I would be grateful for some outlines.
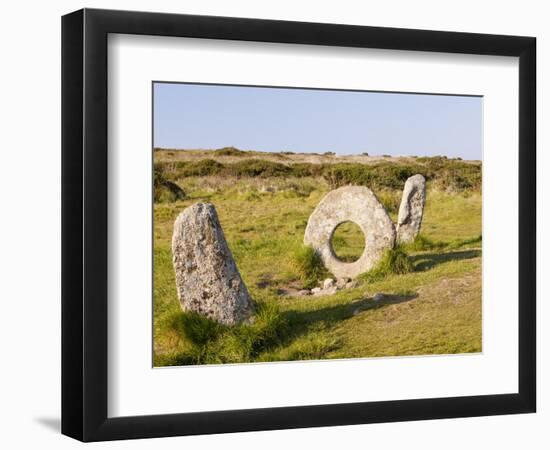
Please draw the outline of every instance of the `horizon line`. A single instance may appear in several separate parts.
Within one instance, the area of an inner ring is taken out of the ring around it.
[[[214,148],[195,148],[173,147],[165,147],[153,146],[153,151],[177,151],[214,152],[222,150],[231,149],[241,152],[250,153],[263,153],[284,154],[307,155],[351,157],[377,157],[390,159],[395,158],[443,158],[451,160],[476,161],[482,161],[482,159],[466,159],[462,157],[453,157],[445,154],[433,155],[400,154],[376,153],[366,152],[344,154],[332,151],[322,151],[314,152],[290,150],[268,150],[242,149],[231,145]]]

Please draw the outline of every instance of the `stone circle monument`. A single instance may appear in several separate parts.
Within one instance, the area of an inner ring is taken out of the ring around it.
[[[214,205],[206,203],[197,203],[187,208],[178,215],[174,225],[172,240],[173,265],[175,270],[177,293],[182,309],[188,311],[193,311],[225,325],[234,325],[250,319],[254,311],[254,306],[227,244]]]
[[[336,277],[347,277],[352,278],[373,268],[386,250],[393,248],[396,238],[395,228],[385,209],[370,189],[363,186],[346,186],[331,191],[323,198],[309,218],[304,237],[304,243],[312,246],[319,255],[327,269]],[[332,248],[331,241],[336,227],[342,223],[348,221],[355,222],[361,229],[365,236],[365,248],[363,253],[357,261],[350,263],[343,262],[336,257]]]
[[[418,174],[407,179],[404,188],[400,205],[396,230],[398,243],[406,243],[414,241],[420,230],[425,202],[426,192],[426,180],[422,175]]]

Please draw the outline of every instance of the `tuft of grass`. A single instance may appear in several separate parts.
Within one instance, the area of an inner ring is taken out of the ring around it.
[[[180,332],[193,344],[199,346],[204,346],[216,339],[223,330],[223,326],[195,312],[185,312],[173,316],[170,325],[175,331]]]
[[[275,303],[258,303],[254,322],[250,324],[244,323],[233,327],[222,325],[195,312],[176,312],[169,321],[168,326],[175,333],[186,338],[189,344],[185,351],[165,356],[155,362],[164,365],[217,364],[254,361],[261,354],[280,344],[287,334],[288,324]]]
[[[387,251],[377,265],[367,273],[361,275],[360,278],[368,282],[372,282],[379,281],[390,275],[394,274],[399,275],[409,273],[414,271],[414,266],[403,246],[399,245],[394,248]]]
[[[320,257],[311,246],[302,244],[294,249],[290,256],[290,266],[294,273],[303,284],[304,288],[311,288],[317,285],[317,282],[329,275]]]

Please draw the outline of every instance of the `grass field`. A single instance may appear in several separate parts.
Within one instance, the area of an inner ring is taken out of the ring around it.
[[[357,286],[329,296],[297,296],[293,294],[305,285],[304,277],[296,270],[295,254],[301,247],[308,217],[331,187],[323,176],[235,176],[224,174],[179,177],[176,172],[170,179],[183,189],[185,196],[183,200],[160,199],[154,206],[154,362],[156,366],[171,365],[410,355],[481,352],[481,193],[478,189],[444,190],[429,182],[421,238],[405,249],[413,270],[404,274],[385,274],[379,277],[359,277]],[[170,248],[173,223],[180,211],[196,202],[208,202],[215,205],[227,240],[242,276],[252,296],[259,306],[257,319],[253,325],[243,325],[229,329],[181,310],[177,297]],[[362,252],[364,235],[350,224],[339,227],[333,243],[336,254],[344,260],[352,260]],[[395,221],[401,195],[399,189],[374,190]],[[186,152],[155,152],[155,161],[168,162],[187,157]],[[377,303],[371,301],[375,293],[384,293],[383,300]],[[328,275],[320,271],[316,276],[320,279]]]

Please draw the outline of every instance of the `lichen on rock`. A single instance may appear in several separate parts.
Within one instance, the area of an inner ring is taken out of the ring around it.
[[[422,221],[426,195],[426,183],[425,179],[422,175],[418,174],[407,179],[404,188],[398,215],[397,228],[397,243],[408,243],[414,241],[420,230]]]
[[[214,205],[206,203],[197,203],[180,212],[174,224],[172,240],[172,251],[178,297],[183,310],[196,312],[224,325],[235,325],[248,320],[252,317],[254,310],[253,302],[242,279],[226,241]]]
[[[312,246],[321,258],[325,266],[335,277],[340,278],[344,277],[353,278],[373,268],[386,251],[394,247],[396,235],[395,228],[385,209],[370,189],[363,186],[346,186],[331,191],[323,198],[309,218],[306,228],[304,239],[304,243]],[[365,236],[365,248],[363,253],[357,261],[350,263],[340,261],[334,253],[331,242],[336,227],[346,221],[355,222],[361,229]]]

